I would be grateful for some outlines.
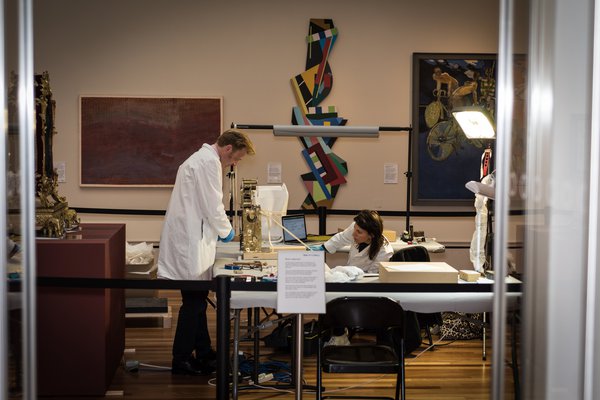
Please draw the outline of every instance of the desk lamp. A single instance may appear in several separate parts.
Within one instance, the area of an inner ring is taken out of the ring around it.
[[[470,181],[465,184],[466,188],[475,194],[481,195],[486,197],[494,201],[495,195],[495,186],[491,184],[487,183],[480,182],[474,181]]]
[[[492,121],[485,109],[475,106],[467,107],[455,108],[452,112],[453,116],[460,126],[468,139],[495,139],[495,130],[493,126]]]

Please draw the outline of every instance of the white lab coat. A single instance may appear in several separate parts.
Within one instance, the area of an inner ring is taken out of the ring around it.
[[[353,233],[355,222],[353,222],[350,226],[343,231],[336,234],[323,245],[329,253],[334,253],[345,246],[350,246],[349,257],[346,265],[359,267],[364,271],[368,273],[378,273],[380,262],[389,260],[394,252],[393,248],[387,239],[384,236],[384,242],[379,252],[374,260],[369,259],[369,251],[370,245],[359,252],[356,244],[353,238]]]
[[[223,170],[219,157],[215,149],[210,144],[204,144],[201,149],[194,153],[179,167],[176,180],[168,206],[161,236],[157,274],[159,278],[188,280],[211,279],[216,250],[217,237],[227,237],[232,228],[224,209],[222,188]]]

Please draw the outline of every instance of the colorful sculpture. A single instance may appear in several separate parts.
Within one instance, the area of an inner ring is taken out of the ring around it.
[[[333,87],[333,76],[328,61],[332,49],[337,37],[338,33],[331,19],[311,19],[307,39],[308,46],[306,62],[306,70],[292,78],[291,82],[298,105],[293,107],[292,118],[292,125],[320,125],[341,126],[346,124],[347,120],[338,116],[335,106],[320,106],[321,102],[327,97]],[[301,176],[308,192],[307,196],[302,205],[302,209],[315,209],[319,207],[331,207],[340,185],[345,183],[348,170],[346,162],[330,150],[337,138],[323,137],[299,137],[304,148],[302,154],[311,171]]]

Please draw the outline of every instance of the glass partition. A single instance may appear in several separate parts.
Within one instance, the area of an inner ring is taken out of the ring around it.
[[[30,217],[33,206],[33,174],[29,173],[28,161],[34,160],[34,151],[30,144],[35,123],[32,113],[27,112],[33,104],[32,75],[28,73],[33,67],[31,38],[32,30],[30,1],[5,0],[2,4],[2,20],[3,32],[2,45],[1,82],[3,143],[2,150],[2,179],[3,194],[0,224],[6,245],[2,245],[2,272],[4,276],[1,293],[3,301],[2,314],[2,349],[1,353],[2,379],[0,398],[36,398],[35,381],[36,377],[34,324],[35,306],[35,257],[33,223]]]
[[[17,89],[16,74],[18,66],[18,13],[18,2],[8,0],[2,3],[3,36],[2,41],[2,71],[0,76],[2,88],[1,98],[2,106],[2,124],[3,132],[2,165],[3,188],[1,229],[6,244],[2,248],[2,256],[3,286],[2,295],[5,302],[2,312],[3,343],[2,354],[2,398],[22,398],[23,373],[22,342],[22,294],[19,286],[22,269],[22,254],[20,240],[20,215],[19,142],[19,134],[17,108]]]
[[[506,254],[506,273],[522,282],[527,282],[527,277],[525,273],[524,256],[527,249],[527,243],[524,237],[525,225],[527,172],[526,168],[527,150],[527,110],[529,87],[528,77],[529,49],[529,21],[530,1],[515,1],[510,11],[511,27],[512,31],[509,38],[511,42],[511,60],[508,66],[511,75],[510,100],[511,108],[510,133],[511,141],[507,158],[509,164],[506,170],[507,176],[506,184],[509,216],[507,232],[512,237],[516,238],[515,243],[504,243]],[[505,319],[506,351],[503,356],[505,360],[510,360],[509,365],[505,370],[505,381],[513,381],[514,396],[504,396],[504,398],[522,399],[522,380],[521,315],[522,297],[515,308],[507,308]]]
[[[598,133],[591,131],[593,66],[598,61],[593,59],[594,0],[577,0],[566,2],[551,0],[531,0],[530,38],[530,52],[528,70],[526,157],[526,220],[524,235],[526,245],[525,260],[525,287],[522,316],[523,332],[523,397],[553,399],[584,398],[583,377],[592,372],[584,363],[587,354],[591,353],[585,338],[594,316],[594,299],[588,283],[589,274],[597,269],[597,263],[589,264],[590,252],[594,252],[598,244],[588,242],[597,224],[597,210],[590,206],[590,187],[599,177],[589,174],[600,161],[597,156],[591,157],[590,150],[597,153],[597,146],[591,147],[591,138]]]

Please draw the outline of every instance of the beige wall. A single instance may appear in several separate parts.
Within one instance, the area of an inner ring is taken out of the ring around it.
[[[79,144],[78,103],[80,95],[201,96],[222,96],[224,100],[224,129],[233,122],[251,124],[288,124],[295,101],[289,82],[290,78],[304,70],[306,51],[305,37],[310,18],[332,18],[340,33],[329,60],[334,76],[334,88],[322,105],[335,105],[351,125],[406,126],[411,125],[411,58],[413,52],[497,53],[498,3],[494,0],[421,0],[333,0],[323,1],[239,0],[217,1],[183,0],[55,0],[35,2],[35,72],[48,70],[57,107],[54,161],[65,161],[67,182],[60,185],[60,193],[66,196],[71,207],[143,209],[161,210],[167,208],[170,188],[83,188],[79,186]],[[371,209],[400,211],[405,209],[406,133],[383,132],[378,139],[339,139],[333,149],[349,166],[348,183],[340,188],[334,209]],[[296,138],[275,138],[270,131],[248,130],[248,134],[257,146],[258,154],[243,161],[238,168],[238,177],[258,178],[259,184],[265,184],[268,162],[283,163],[283,179],[290,192],[289,208],[298,209],[306,194],[299,175],[308,171],[300,154],[302,147]],[[413,218],[414,227],[441,241],[469,241],[473,231],[473,218]],[[127,222],[127,237],[130,241],[159,239],[162,217],[80,214],[83,222]],[[399,184],[383,185],[383,165],[386,161],[399,163]],[[328,222],[328,232],[346,226],[352,217],[331,217]],[[386,218],[386,227],[400,231],[404,228],[404,218]],[[317,232],[317,219],[309,217],[309,230]],[[456,210],[445,208],[412,208],[416,210]]]

